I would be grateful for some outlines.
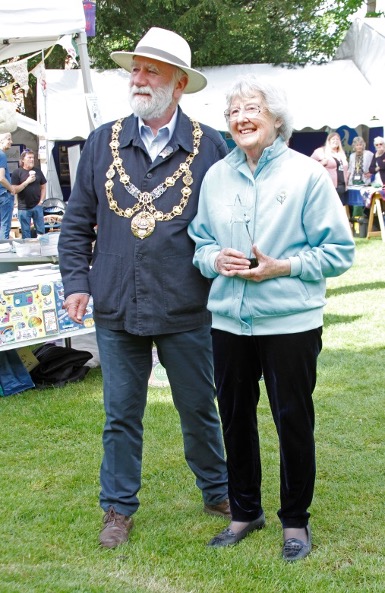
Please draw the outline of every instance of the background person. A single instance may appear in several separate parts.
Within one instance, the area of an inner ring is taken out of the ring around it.
[[[347,192],[346,192],[348,181],[348,163],[346,155],[341,143],[341,138],[337,132],[331,132],[328,135],[324,146],[316,149],[312,154],[311,157],[319,162],[325,167],[331,178],[343,205],[347,205]]]
[[[273,82],[248,75],[236,81],[228,95],[226,116],[232,137],[237,145],[229,155],[211,167],[202,183],[197,216],[188,229],[196,244],[194,262],[204,276],[212,281],[208,304],[212,316],[215,380],[226,448],[232,521],[227,528],[208,543],[215,547],[232,545],[265,524],[261,493],[261,467],[258,427],[256,412],[260,395],[259,381],[263,375],[271,409],[278,435],[280,452],[280,509],[278,513],[283,529],[284,544],[282,554],[286,562],[304,558],[311,550],[309,519],[315,479],[314,409],[312,395],[316,382],[317,357],[320,353],[326,278],[343,274],[353,263],[354,245],[347,218],[328,174],[312,159],[288,148],[292,128],[285,93]],[[250,258],[258,260],[250,267]]]
[[[369,168],[370,173],[375,175],[374,182],[383,186],[385,186],[385,141],[383,137],[378,136],[374,140],[374,146],[376,151],[372,159],[371,164]]]
[[[44,216],[42,204],[46,196],[46,179],[40,168],[34,166],[35,160],[34,154],[29,148],[21,153],[19,162],[20,166],[13,172],[11,178],[13,186],[14,192],[17,196],[18,215],[23,239],[31,238],[31,220],[33,221],[36,232],[39,236],[45,234]]]
[[[227,146],[219,133],[188,118],[178,106],[183,92],[194,93],[206,86],[206,77],[191,68],[191,51],[186,41],[176,33],[152,27],[138,44],[134,52],[113,52],[113,59],[130,72],[130,103],[135,115],[102,126],[90,134],[81,155],[75,184],[63,218],[59,243],[59,257],[66,298],[65,305],[71,319],[81,323],[89,298],[93,294],[96,332],[103,378],[106,419],[103,436],[104,456],[102,463],[100,505],[105,512],[100,539],[101,546],[112,548],[126,541],[133,524],[132,516],[139,506],[138,493],[140,488],[143,439],[143,419],[152,364],[152,344],[156,344],[160,362],[166,368],[174,403],[180,416],[186,461],[195,475],[197,486],[201,489],[206,513],[230,517],[227,490],[227,474],[219,419],[214,398],[210,328],[211,317],[206,307],[209,284],[192,264],[194,245],[187,233],[187,226],[196,213],[201,181],[208,168],[227,153]],[[95,248],[92,254],[92,243],[96,238]]]
[[[348,185],[363,185],[361,184],[369,185],[371,180],[371,174],[369,170],[374,154],[371,151],[365,150],[366,144],[363,138],[359,136],[356,136],[352,143],[353,152],[350,154],[348,170]]]
[[[14,204],[14,191],[11,184],[11,178],[8,166],[7,157],[5,153],[12,145],[12,136],[9,132],[0,134],[0,239],[9,239],[11,227]]]

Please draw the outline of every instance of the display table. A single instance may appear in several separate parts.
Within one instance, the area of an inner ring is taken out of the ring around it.
[[[351,206],[364,206],[364,200],[361,193],[361,189],[365,186],[348,186],[347,190],[348,196],[348,205]]]
[[[47,342],[51,342],[63,339],[67,347],[71,347],[71,338],[92,333],[95,331],[94,327],[90,328],[85,328],[79,331],[79,330],[70,331],[63,334],[50,335],[49,337],[28,339],[17,343],[0,343],[0,352],[8,350],[22,348],[26,346],[30,346]]]
[[[42,256],[36,255],[20,256],[15,253],[11,252],[6,252],[4,253],[0,253],[0,274],[17,270],[19,265],[26,265],[50,263],[54,264],[58,264],[58,256]]]
[[[385,209],[385,190],[378,187],[369,186],[361,188],[361,195],[364,201],[364,207],[369,210],[367,239],[374,237],[381,237],[382,241],[385,242],[385,229],[383,213]],[[376,214],[380,230],[373,230],[374,218]]]
[[[381,237],[385,243],[385,229],[383,213],[385,209],[385,192],[383,189],[370,186],[360,185],[362,186],[349,186],[347,189],[348,199],[345,208],[348,216],[350,219],[349,206],[358,207],[369,209],[368,227],[366,237],[368,239],[372,237]],[[375,215],[377,215],[380,230],[373,230]]]
[[[384,222],[383,209],[385,209],[385,203],[383,195],[381,195],[385,192],[374,192],[371,197],[371,203],[369,216],[368,225],[367,239],[374,237],[381,237],[382,241],[385,242],[385,226]],[[374,217],[376,213],[380,230],[373,231],[373,227]]]
[[[63,307],[64,299],[64,288],[57,265],[49,265],[45,268],[26,267],[22,270],[5,273],[0,275],[0,351],[13,349],[36,344],[64,339],[67,345],[72,336],[94,332],[93,307],[92,297],[90,298],[84,318],[84,324],[79,324],[72,321]]]

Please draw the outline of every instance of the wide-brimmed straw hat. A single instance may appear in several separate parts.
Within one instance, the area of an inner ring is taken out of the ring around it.
[[[152,27],[138,43],[134,51],[130,52],[124,51],[111,52],[111,58],[120,66],[130,72],[132,67],[134,56],[142,56],[158,60],[179,67],[188,75],[189,81],[183,93],[194,93],[203,89],[207,83],[206,77],[201,73],[191,68],[191,51],[189,45],[186,40],[174,32],[162,28]]]

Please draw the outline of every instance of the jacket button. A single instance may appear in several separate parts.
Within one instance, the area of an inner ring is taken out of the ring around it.
[[[131,299],[133,303],[136,303],[137,301],[136,297],[132,297],[132,299]]]
[[[151,179],[153,176],[153,174],[151,173],[147,173],[146,177],[149,179]]]

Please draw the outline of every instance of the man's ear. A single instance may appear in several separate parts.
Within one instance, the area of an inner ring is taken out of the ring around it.
[[[175,98],[179,99],[183,93],[188,83],[188,75],[184,74],[179,80],[176,84],[174,90],[174,98]]]

